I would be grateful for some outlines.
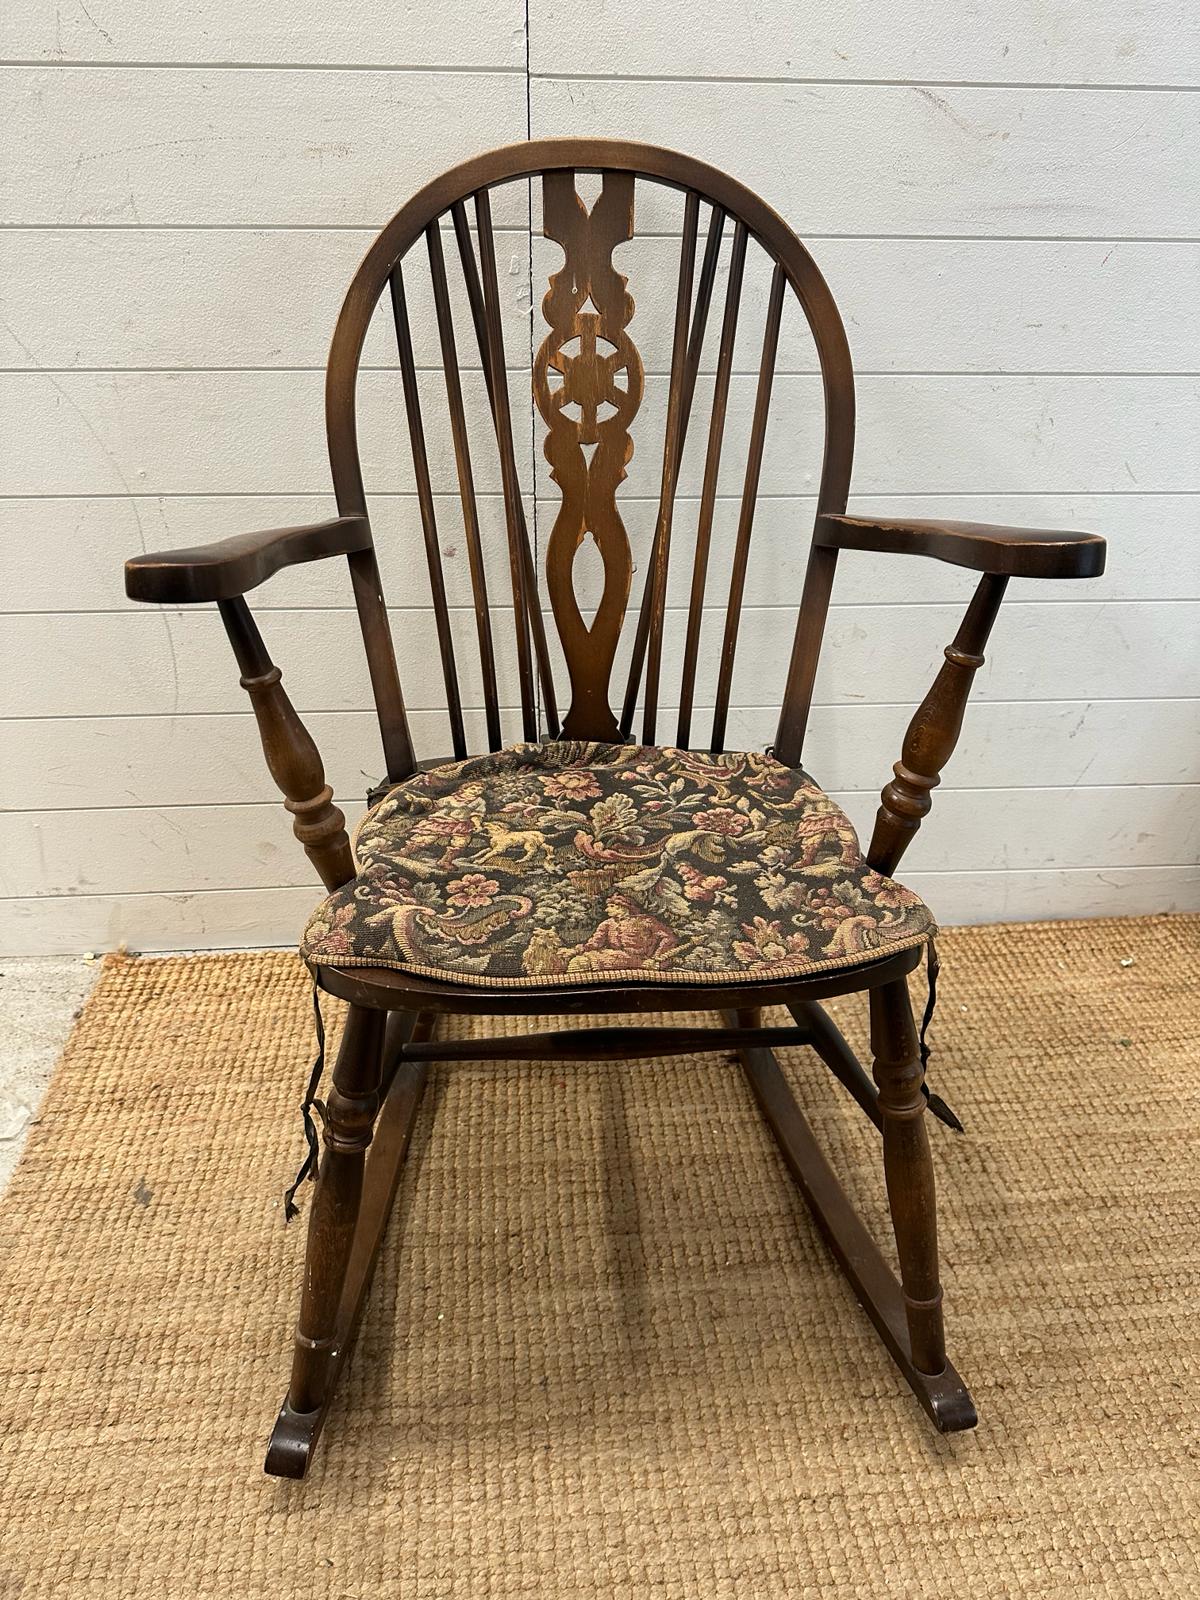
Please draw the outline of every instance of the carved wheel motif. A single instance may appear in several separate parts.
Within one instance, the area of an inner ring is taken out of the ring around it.
[[[633,236],[634,197],[632,173],[607,172],[599,197],[590,213],[577,193],[573,172],[552,172],[543,177],[543,234],[563,247],[565,263],[550,279],[542,309],[549,330],[533,365],[533,398],[548,428],[543,451],[563,496],[547,548],[548,588],[572,683],[572,704],[563,723],[563,734],[572,738],[621,740],[616,720],[608,701],[608,685],[632,579],[632,557],[626,532],[616,506],[616,493],[634,449],[628,430],[643,397],[643,370],[640,356],[626,330],[635,310],[624,278],[612,265],[612,250]],[[576,555],[589,532],[604,564],[602,598],[590,625],[582,617],[572,576]]]

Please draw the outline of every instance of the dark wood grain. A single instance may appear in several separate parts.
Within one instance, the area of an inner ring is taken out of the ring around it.
[[[725,621],[719,664],[710,747],[714,753],[724,750],[734,666],[752,531],[754,522],[776,362],[786,283],[782,269],[777,264],[773,272],[763,336],[754,411],[749,442],[733,562],[731,570]]]
[[[325,1283],[325,1304],[333,1307],[331,1343],[317,1364],[308,1346],[296,1346],[293,1381],[270,1438],[265,1468],[271,1475],[301,1479],[305,1474],[327,1414],[333,1389],[352,1349],[376,1263],[383,1244],[429,1070],[427,1062],[401,1062],[401,1049],[408,1040],[428,1038],[433,1019],[401,1011],[387,1015],[378,1093],[382,1103],[364,1162],[356,1223],[340,1286],[334,1278]],[[296,1409],[291,1396],[307,1402],[313,1398],[313,1381],[319,1385],[320,1401],[309,1409]]]
[[[541,714],[550,737],[557,737],[560,731],[554,680],[524,506],[516,471],[502,338],[496,338],[500,317],[490,206],[486,191],[475,197],[487,291],[475,258],[465,204],[458,202],[450,209],[480,354],[498,445],[505,461],[504,491],[511,552],[515,547],[524,579],[523,603],[532,634],[542,696]]]
[[[923,555],[978,571],[1004,576],[1048,579],[1089,578],[1104,573],[1107,543],[1101,536],[1086,532],[1015,528],[967,522],[894,519],[827,514],[817,519],[816,541],[827,548]]]
[[[838,1180],[797,1103],[772,1051],[753,1047],[740,1053],[745,1075],[782,1155],[834,1256],[902,1375],[939,1431],[955,1432],[973,1428],[978,1421],[974,1404],[961,1377],[945,1359],[936,1374],[925,1371],[912,1347],[907,1303],[893,1273]]]
[[[640,356],[626,330],[635,309],[624,278],[612,265],[613,250],[633,234],[633,179],[625,174],[605,175],[599,199],[589,214],[579,199],[571,173],[552,173],[543,183],[543,232],[564,249],[563,266],[552,275],[542,311],[549,329],[534,359],[532,381],[535,404],[547,427],[544,452],[562,499],[548,540],[546,564],[550,599],[571,682],[571,703],[561,729],[567,738],[620,741],[620,732],[609,702],[609,684],[633,575],[629,542],[615,497],[633,450],[630,429],[641,402],[643,374]],[[603,563],[601,600],[590,622],[585,621],[576,596],[573,565],[586,537],[591,537]]]
[[[389,280],[394,325],[404,393],[407,422],[436,628],[454,752],[457,759],[463,759],[467,753],[460,692],[445,586],[444,574],[409,318],[401,265],[397,264]]]
[[[913,1365],[924,1374],[938,1374],[946,1367],[946,1357],[942,1319],[942,1293],[939,1281],[934,1174],[925,1121],[926,1100],[922,1092],[923,1073],[907,984],[900,982],[880,986],[870,992],[871,1039],[882,1126],[885,1179],[900,1266],[905,1311]]]
[[[473,592],[489,749],[496,750],[502,746],[495,654],[469,438],[464,409],[457,348],[440,230],[435,220],[425,229],[462,513]]]
[[[380,730],[387,773],[392,782],[399,782],[416,771],[416,759],[399,677],[394,644],[374,544],[348,557],[351,583]]]
[[[783,702],[773,752],[787,766],[800,766],[820,657],[825,625],[836,571],[837,551],[814,543],[810,550],[797,623],[784,691]]]
[[[694,191],[686,196],[677,288],[671,369],[658,515],[651,558],[647,660],[643,710],[642,742],[650,746],[655,740],[663,644],[663,626],[675,499],[684,440],[686,407],[685,366],[688,356],[688,336],[700,199]]]
[[[531,625],[535,615],[541,624],[535,591],[530,592],[527,562],[523,553],[524,519],[512,435],[507,377],[504,355],[489,197],[484,189],[475,195],[485,329],[482,352],[490,402],[499,450],[513,602],[523,734],[526,741],[536,740],[538,731],[531,651]],[[460,248],[466,242],[459,233]]]
[[[680,409],[679,452],[682,452],[692,411],[707,329],[709,313],[719,265],[720,252],[727,216],[721,206],[711,206],[704,252],[696,281],[691,323],[682,377],[682,403]]]
[[[725,310],[722,324],[699,511],[694,548],[693,567],[684,650],[676,744],[685,749],[690,743],[692,710],[698,665],[712,527],[740,307],[748,237],[745,227],[739,222],[735,229],[728,275]]]
[[[356,871],[342,812],[333,802],[333,791],[326,781],[319,751],[283,689],[280,669],[274,665],[243,597],[219,601],[220,613],[241,672],[241,685],[250,697],[268,769],[285,798],[285,807],[293,817],[293,831],[329,891],[353,879]]]
[[[409,281],[425,262],[430,278],[471,591],[488,748],[501,747],[501,682],[517,684],[523,738],[629,739],[640,700],[643,740],[653,744],[669,696],[666,613],[671,562],[692,536],[677,741],[690,744],[707,666],[704,618],[744,275],[762,254],[771,274],[717,671],[711,749],[723,750],[783,317],[791,300],[808,322],[821,374],[825,429],[816,475],[817,515],[772,750],[781,763],[799,765],[840,551],[922,554],[984,574],[882,795],[868,862],[890,874],[922,821],[961,730],[966,701],[1009,578],[1083,578],[1103,571],[1104,542],[1095,535],[846,514],[855,435],[854,373],[840,313],[809,252],[768,204],[723,172],[678,153],[618,140],[534,140],[476,157],[427,184],[384,227],[353,278],[335,329],[326,377],[325,418],[338,519],[239,537],[209,547],[134,557],[125,570],[129,596],[165,604],[217,601],[257,720],[265,756],[306,850],[329,887],[352,880],[354,859],[316,748],[290,703],[243,596],[287,564],[345,555],[375,699],[387,776],[377,795],[426,766],[413,747],[367,509],[358,442],[357,383],[368,326],[389,294],[453,756],[467,753],[467,722],[459,671],[473,647],[468,633],[454,634],[421,389],[409,323]],[[555,985],[494,988],[426,980],[398,970],[316,965],[316,983],[351,1004],[328,1105],[324,1159],[310,1215],[308,1254],[291,1388],[273,1435],[268,1471],[301,1476],[327,1414],[377,1259],[429,1061],[619,1059],[734,1047],[782,1154],[899,1369],[939,1428],[973,1426],[975,1408],[944,1353],[933,1168],[924,1122],[923,1070],[905,981],[923,955],[918,947],[783,983]],[[542,185],[544,234],[562,248],[534,328],[532,390],[559,499],[546,547],[547,593],[571,683],[561,730],[535,557],[522,496],[504,341],[490,191],[528,181]],[[834,1177],[788,1090],[770,1044],[811,1047],[882,1133],[886,1186],[902,1276],[898,1284]],[[684,197],[662,440],[642,441],[637,429],[645,376],[631,329],[635,305],[616,252],[637,233],[639,195],[646,185],[666,186]],[[610,683],[626,628],[635,563],[620,513],[619,489],[634,448],[661,448],[659,505],[641,588],[619,717],[610,703]],[[620,1025],[502,1033],[491,1039],[433,1040],[434,1019],[443,1012],[518,1017],[675,1013],[719,1009],[723,1026]],[[460,365],[442,230],[453,229],[491,417],[491,438],[471,437]],[[494,629],[472,452],[497,449],[513,612],[501,600]],[[869,995],[873,1082],[820,1003],[851,991]],[[694,529],[677,509],[689,429],[706,425],[699,397],[707,395],[706,453]],[[732,226],[725,303],[711,389],[699,380],[726,232]],[[590,622],[576,597],[575,556],[590,537],[604,566],[601,600]],[[585,206],[576,175],[601,173],[599,200]],[[787,1007],[793,1026],[764,1026],[764,1007]],[[699,272],[696,261],[703,207],[709,220]],[[432,656],[420,692],[438,675]]]
[[[683,368],[677,455],[681,456],[685,444],[704,341],[726,215],[720,207],[714,205],[711,210],[704,254],[697,284],[686,356]],[[620,722],[622,737],[628,737],[632,729],[645,661],[653,608],[654,582],[664,531],[660,519],[656,527],[643,585]]]
[[[791,1000],[787,1005],[795,1023],[807,1032],[807,1042],[877,1128],[882,1127],[882,1115],[879,1108],[877,1089],[841,1032],[816,1000]]]
[[[930,690],[910,722],[904,740],[901,760],[894,765],[892,779],[884,788],[868,855],[871,866],[891,875],[931,807],[931,790],[939,784],[941,771],[956,747],[973,678],[984,662],[983,650],[1002,601],[1008,579],[989,574],[982,577],[953,642],[944,651],[945,660]]]
[[[526,1034],[511,1034],[484,1040],[473,1038],[439,1040],[405,1047],[404,1058],[416,1061],[621,1060],[723,1050],[732,1047],[779,1044],[792,1045],[808,1042],[808,1028],[801,1026],[765,1028],[740,1026],[714,1027],[606,1027],[543,1031]]]
[[[387,1009],[414,1009],[474,1015],[529,1016],[693,1011],[700,1007],[718,1009],[820,1000],[901,978],[921,964],[921,946],[880,957],[867,958],[857,966],[779,983],[763,982],[734,985],[647,983],[641,985],[590,983],[585,985],[549,984],[543,988],[487,988],[476,985],[421,979],[403,971],[381,968],[340,967],[333,963],[317,965],[314,974],[320,987],[350,1002]]]
[[[237,535],[202,546],[142,554],[125,561],[125,592],[130,599],[163,604],[187,604],[220,601],[247,594],[283,568],[371,548],[371,530],[365,515],[348,515],[309,525],[281,528]]]
[[[292,1378],[287,1401],[290,1410],[301,1414],[316,1412],[324,1403],[337,1350],[337,1317],[347,1270],[358,1228],[366,1153],[371,1143],[380,1097],[385,1016],[376,1011],[351,1006],[346,1019],[330,1091],[325,1102],[323,1149],[311,1210],[300,1311],[295,1334]]]

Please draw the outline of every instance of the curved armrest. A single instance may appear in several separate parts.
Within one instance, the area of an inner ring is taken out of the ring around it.
[[[125,562],[126,594],[133,600],[173,604],[228,600],[244,595],[282,568],[335,555],[347,555],[368,548],[372,541],[367,517],[355,514],[310,525],[243,534],[196,548],[142,554]]]
[[[1082,532],[1024,529],[973,523],[825,514],[817,519],[815,542],[830,548],[923,555],[982,572],[1003,576],[1037,578],[1088,578],[1100,575],[1105,568],[1106,540],[1100,535]]]

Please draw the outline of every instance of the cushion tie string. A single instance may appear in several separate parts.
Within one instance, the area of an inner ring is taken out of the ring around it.
[[[319,1168],[319,1142],[313,1115],[314,1108],[325,1125],[325,1105],[316,1095],[324,1069],[325,1055],[325,1036],[318,987],[314,980],[313,989],[313,1006],[318,1049],[310,1074],[301,1110],[308,1153],[292,1184],[285,1194],[284,1215],[285,1224],[298,1214],[299,1209],[295,1202],[295,1196],[301,1184],[311,1176],[315,1181]]]
[[[937,979],[941,968],[933,937],[928,940],[927,955],[927,971],[928,995],[919,1033],[919,1051],[923,1073],[927,1067],[931,1049],[927,1042],[927,1031],[936,1009],[937,993]],[[929,1089],[927,1082],[922,1081],[922,1089],[930,1112],[946,1125],[960,1133],[965,1131],[961,1122],[953,1111],[941,1097]]]

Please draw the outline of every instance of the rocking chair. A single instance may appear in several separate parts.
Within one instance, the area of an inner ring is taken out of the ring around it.
[[[765,202],[721,172],[680,154],[626,142],[541,140],[481,155],[430,183],[386,224],[353,279],[334,333],[325,389],[336,519],[128,561],[126,592],[141,602],[217,604],[294,830],[328,890],[300,945],[318,987],[350,1003],[324,1117],[290,1385],[269,1444],[267,1472],[303,1477],[355,1335],[431,1061],[615,1059],[731,1048],[828,1243],[903,1376],[939,1430],[971,1428],[977,1413],[945,1351],[924,1064],[906,985],[934,932],[930,911],[890,876],[928,811],[1009,578],[1086,578],[1103,571],[1105,542],[1096,535],[846,514],[855,429],[851,354],[834,301],[807,250]],[[932,687],[911,721],[864,858],[849,820],[801,768],[801,753],[838,554],[844,550],[927,556],[979,572],[978,586]],[[736,651],[783,313],[795,297],[814,339],[824,391],[825,439],[815,526],[774,743],[765,754],[725,751]],[[316,748],[286,694],[244,596],[283,567],[335,556],[347,557],[387,766],[352,848]],[[382,296],[390,300],[452,756],[418,762],[406,712],[368,517],[356,430],[356,381],[369,324]],[[541,199],[543,234],[563,251],[541,306],[547,329],[532,360],[532,388],[557,501],[544,559],[555,638],[547,635],[514,440],[491,199],[508,184]],[[635,234],[635,191],[657,225],[656,249],[679,249],[657,510],[632,638],[621,639],[634,567],[619,500],[645,386],[642,359],[627,330],[635,309],[612,255]],[[842,1190],[786,1085],[772,1046],[810,1045],[881,1133],[899,1283]],[[460,629],[448,599],[425,418],[434,391],[418,377],[409,304],[421,244],[429,275],[475,615]],[[713,540],[747,254],[764,253],[765,299],[731,549]],[[667,594],[684,448],[699,383],[706,326],[727,227],[732,233],[688,576]],[[598,1026],[459,1041],[435,1037],[442,1014],[674,1013],[700,1007],[723,1013],[721,1026]],[[511,599],[496,605],[475,476],[484,444],[497,452]],[[468,309],[482,367],[481,425],[471,429],[445,257],[452,236],[460,261],[453,292]],[[826,998],[863,990],[869,995],[873,1079],[821,1007]],[[719,654],[700,655],[710,565],[728,571]],[[581,609],[574,558],[589,533],[603,563],[598,605],[589,623]],[[674,744],[657,743],[668,638],[681,661]],[[712,694],[712,734],[697,745],[691,728],[698,690]],[[468,756],[467,726],[481,700],[487,753]],[[505,745],[500,713],[519,698],[521,742]],[[577,190],[576,173],[602,175],[590,210]],[[791,1026],[763,1027],[763,1006],[785,1007]],[[609,690],[620,652],[625,685],[619,713]],[[661,226],[682,194],[682,230]],[[474,657],[464,692],[458,662]]]

